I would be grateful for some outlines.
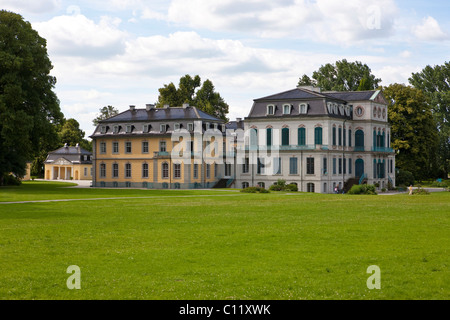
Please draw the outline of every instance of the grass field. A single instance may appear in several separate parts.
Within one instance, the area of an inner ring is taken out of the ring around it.
[[[71,188],[54,182],[28,182],[19,187],[0,187],[0,299],[284,299],[450,299],[449,247],[450,192],[439,192],[421,196],[395,195],[362,196],[295,193],[246,194],[231,190],[124,190]],[[65,283],[70,275],[66,271],[70,265],[78,265],[81,271],[81,290],[69,290]],[[368,289],[366,282],[370,275],[366,268],[375,264],[381,269],[381,289]],[[70,199],[74,201],[11,203],[6,202],[52,200]]]

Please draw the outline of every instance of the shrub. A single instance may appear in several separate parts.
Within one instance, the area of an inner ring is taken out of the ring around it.
[[[386,188],[382,188],[381,190],[382,192],[386,192]]]
[[[419,187],[413,190],[412,194],[415,195],[427,195],[431,193],[425,189],[424,189],[419,186]]]
[[[368,185],[364,184],[362,185],[353,185],[351,189],[348,192],[348,194],[361,194],[372,195],[376,195],[376,189],[374,185]]]
[[[283,186],[276,184],[274,184],[270,186],[269,189],[271,191],[281,191],[283,190]]]
[[[256,187],[248,187],[240,190],[240,192],[249,193],[269,193],[269,191],[264,188],[258,186]]]
[[[298,186],[295,184],[288,184],[287,186],[286,184],[285,190],[290,191],[298,191]]]
[[[4,174],[3,179],[3,185],[8,186],[17,186],[21,185],[21,180],[13,175],[9,174]]]

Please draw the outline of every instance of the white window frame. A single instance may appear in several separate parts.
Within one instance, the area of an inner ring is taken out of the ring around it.
[[[283,115],[287,115],[291,114],[292,105],[288,104],[283,104],[282,109],[283,107],[282,111],[283,109]],[[286,112],[286,108],[288,108],[288,112]]]
[[[275,105],[271,104],[269,105],[267,105],[266,115],[274,115],[275,113]],[[273,112],[270,112],[271,111]]]

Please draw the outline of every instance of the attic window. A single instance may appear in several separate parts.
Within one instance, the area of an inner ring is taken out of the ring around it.
[[[339,105],[339,110],[341,115],[344,115],[344,105],[340,104],[342,105]]]
[[[291,112],[291,105],[287,104],[286,104],[284,105],[283,106],[283,114],[290,114]]]
[[[113,133],[118,133],[119,131],[119,127],[120,126],[116,125],[114,126],[113,127]]]
[[[148,133],[149,129],[149,125],[143,125],[143,133]]]
[[[334,114],[338,114],[338,105],[337,104],[333,104],[333,112]]]
[[[332,107],[333,107],[331,102],[327,103],[327,105],[328,113],[331,114],[332,112]]]
[[[126,128],[126,133],[131,133],[132,131],[132,126],[131,125],[127,125]]]
[[[167,130],[167,125],[165,124],[161,124],[160,127],[160,132],[166,132]]]
[[[174,125],[174,130],[177,130],[175,131],[180,130],[181,124],[177,123],[175,124]]]
[[[106,133],[106,126],[101,126],[101,133],[104,134]]]
[[[194,129],[194,124],[192,123],[188,123],[188,131],[193,131]]]
[[[308,105],[305,103],[303,103],[299,105],[299,113],[302,114],[307,114]]]
[[[268,105],[267,108],[267,115],[272,115],[274,114],[275,106],[273,105]]]
[[[216,123],[213,124],[213,129],[216,130],[218,129],[218,124]]]

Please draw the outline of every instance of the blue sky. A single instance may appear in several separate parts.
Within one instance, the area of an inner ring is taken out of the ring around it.
[[[102,106],[111,105],[124,112],[131,104],[142,108],[148,103],[157,102],[158,88],[173,81],[177,85],[180,77],[186,74],[199,75],[202,80],[210,79],[230,107],[229,119],[246,118],[254,99],[294,88],[302,74],[310,75],[322,65],[340,60],[359,61],[368,65],[376,76],[382,79],[382,84],[407,83],[412,72],[418,72],[427,65],[439,65],[450,59],[450,2],[446,0],[433,1],[379,0],[349,0],[345,1],[327,0],[175,0],[169,1],[119,0],[77,1],[55,0],[0,0],[0,7],[20,14],[47,40],[48,54],[54,66],[52,73],[57,79],[56,91],[66,118],[76,118],[88,137],[93,131],[92,120]]]

